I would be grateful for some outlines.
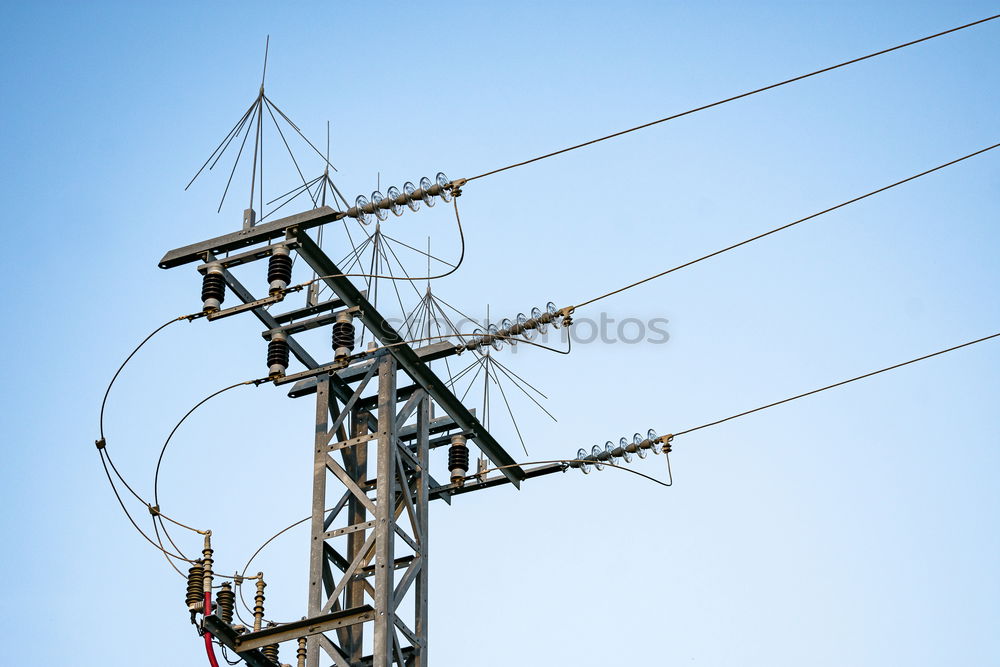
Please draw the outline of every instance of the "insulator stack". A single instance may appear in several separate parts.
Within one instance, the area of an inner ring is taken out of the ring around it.
[[[343,311],[337,314],[337,318],[332,328],[332,344],[335,354],[335,359],[341,359],[349,356],[355,347],[355,328],[353,322],[353,317],[351,312]]]
[[[202,610],[204,599],[204,569],[200,561],[197,561],[190,566],[187,579],[186,598],[186,604],[189,610],[193,612]]]
[[[288,247],[283,245],[279,245],[274,248],[269,259],[267,279],[269,283],[269,294],[274,295],[287,288],[291,281],[292,269],[292,260]]]
[[[225,280],[222,266],[216,262],[209,265],[203,278],[201,296],[203,303],[203,311],[206,313],[216,312],[220,310],[223,301],[225,297]]]
[[[497,350],[501,350],[506,342],[512,346],[516,345],[518,335],[529,341],[535,337],[536,332],[546,334],[550,325],[557,328],[570,326],[572,322],[571,315],[571,308],[557,309],[553,302],[548,302],[544,311],[536,307],[531,310],[531,317],[527,317],[522,312],[518,314],[515,321],[506,318],[502,320],[499,327],[494,324],[490,325],[485,332],[481,329],[476,329],[471,337],[456,346],[458,353],[468,350],[474,350],[484,347],[491,347]]]
[[[266,585],[264,581],[262,573],[258,573],[257,577],[253,611],[254,621],[254,632],[261,630],[264,612],[264,603],[265,597],[263,592]]]
[[[213,563],[213,550],[211,546],[211,533],[209,530],[204,537],[204,541],[202,562],[203,574],[203,592],[211,591],[213,579],[213,573],[212,569]],[[204,609],[203,612],[206,616],[212,613],[212,609]]]
[[[446,202],[450,202],[454,194],[460,194],[459,187],[464,184],[464,180],[451,182],[444,173],[439,172],[434,181],[426,177],[420,179],[419,188],[410,182],[406,182],[401,190],[395,186],[388,188],[386,196],[378,191],[373,192],[370,200],[362,195],[357,197],[355,205],[346,212],[348,216],[356,218],[364,224],[370,224],[373,216],[380,221],[386,220],[390,211],[397,216],[402,215],[405,206],[414,212],[418,211],[421,201],[431,208],[435,203],[435,198],[439,197]]]
[[[279,332],[274,334],[268,344],[267,355],[267,364],[269,377],[280,377],[285,375],[289,362],[289,348],[286,335]]]
[[[298,638],[298,645],[296,653],[297,661],[297,667],[306,667],[307,647],[306,649],[307,642],[306,638]]]
[[[235,606],[235,595],[230,584],[226,582],[221,585],[221,588],[216,595],[216,599],[218,607],[217,614],[221,620],[230,625],[233,623]]]
[[[469,449],[466,443],[466,439],[464,435],[456,435],[451,438],[451,445],[448,451],[448,466],[450,473],[451,482],[460,486],[464,485],[464,481],[469,469]]]
[[[646,458],[649,452],[656,454],[670,454],[673,435],[658,436],[655,430],[650,429],[645,436],[637,433],[630,439],[622,437],[617,446],[609,440],[603,447],[595,445],[589,453],[584,449],[579,449],[574,461],[569,463],[570,467],[578,468],[585,474],[589,474],[591,467],[602,470],[606,464],[618,464],[618,462],[631,462],[634,454],[641,458]]]
[[[279,645],[276,643],[263,646],[260,650],[264,657],[276,664],[279,664]],[[268,623],[266,627],[270,628],[275,627],[276,623]]]

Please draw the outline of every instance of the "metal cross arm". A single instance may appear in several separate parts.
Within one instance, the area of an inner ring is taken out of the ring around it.
[[[453,483],[431,487],[429,492],[432,500],[439,498],[449,498],[453,496],[509,484],[509,479],[498,475],[481,480],[474,477],[465,481],[463,485]],[[530,479],[555,473],[564,472],[567,468],[566,464],[560,463],[553,463],[525,469],[525,479]]]
[[[293,227],[301,230],[313,228],[344,218],[346,213],[336,211],[328,206],[321,207],[282,218],[247,229],[168,251],[159,262],[159,268],[167,269],[203,259],[206,253],[222,253],[287,236],[285,231]]]

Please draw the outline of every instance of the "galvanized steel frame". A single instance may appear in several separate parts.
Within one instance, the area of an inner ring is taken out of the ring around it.
[[[428,472],[431,399],[421,390],[402,400],[396,389],[397,364],[392,355],[383,352],[362,378],[341,411],[336,410],[328,376],[317,381],[308,614],[311,619],[336,611],[350,612],[372,606],[372,617],[338,629],[335,637],[321,632],[307,638],[307,667],[318,667],[324,653],[339,667],[362,665],[427,667],[427,537],[430,478]],[[415,452],[396,437],[403,425],[415,416],[418,436]],[[371,383],[377,383],[376,415],[370,415],[358,401]],[[348,490],[328,510],[328,484],[331,475]],[[350,439],[338,439],[337,434],[347,417],[351,418]],[[408,622],[399,612],[408,598],[412,598],[413,618]],[[372,657],[363,656],[368,622],[371,626]],[[343,554],[332,544],[339,539],[347,542]],[[375,416],[376,427],[372,431],[369,416]],[[408,552],[397,559],[397,547]],[[374,442],[374,462],[368,457]],[[406,568],[398,579],[395,570]]]
[[[339,667],[427,667],[428,576],[427,559],[429,500],[439,498],[449,503],[458,486],[438,484],[429,473],[430,434],[453,429],[473,439],[504,475],[490,482],[518,485],[527,475],[486,429],[430,369],[426,361],[453,353],[453,346],[444,342],[414,351],[321,250],[304,231],[344,216],[324,207],[168,252],[159,264],[164,269],[195,261],[212,262],[222,253],[281,238],[294,239],[297,251],[337,296],[329,302],[295,311],[296,316],[314,315],[343,306],[355,309],[361,321],[384,346],[371,361],[339,371],[317,361],[289,334],[289,351],[308,369],[322,372],[313,379],[296,384],[290,396],[316,395],[308,614],[301,622],[242,636],[215,616],[206,617],[206,628],[255,665],[271,664],[258,651],[263,642],[287,641],[294,636],[307,637],[307,666],[318,667],[324,653]],[[269,313],[245,286],[224,266],[226,285],[269,331],[286,327],[292,318]],[[327,506],[330,475],[346,489],[332,507]],[[243,253],[227,262],[234,265],[268,256],[268,248]],[[414,382],[397,389],[396,376],[401,370]],[[366,386],[377,378],[378,392],[373,396],[363,396]],[[331,543],[346,537],[346,553],[340,553]],[[409,599],[413,606],[409,622],[400,613]],[[364,656],[368,623],[372,653]],[[436,402],[446,414],[434,420],[433,406]],[[397,547],[408,553],[397,558]],[[368,455],[374,442],[374,460]],[[334,526],[342,514],[343,525]]]

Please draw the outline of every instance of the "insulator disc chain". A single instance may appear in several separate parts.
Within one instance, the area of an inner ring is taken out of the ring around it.
[[[489,346],[501,351],[505,343],[516,346],[518,335],[531,342],[537,333],[546,334],[550,325],[555,328],[566,327],[572,325],[571,308],[557,309],[553,302],[548,302],[544,311],[536,307],[532,308],[530,318],[523,313],[519,313],[514,322],[506,318],[501,321],[500,325],[490,324],[485,332],[479,328],[474,331],[472,337],[456,346],[459,355],[466,350],[474,350]]]
[[[567,465],[573,468],[578,468],[585,474],[589,474],[592,467],[598,470],[602,470],[606,464],[617,464],[632,462],[634,454],[642,459],[646,458],[650,451],[654,454],[670,454],[673,434],[658,436],[655,430],[650,429],[645,436],[639,433],[634,434],[632,440],[622,437],[616,446],[612,441],[607,441],[604,447],[595,444],[589,452],[585,449],[579,449],[574,460]]]
[[[418,211],[422,202],[429,207],[433,207],[437,197],[448,203],[453,197],[460,195],[460,188],[465,182],[464,180],[450,181],[444,173],[438,172],[434,181],[426,177],[420,178],[419,187],[408,181],[404,184],[401,190],[394,186],[390,187],[385,194],[379,191],[373,192],[370,200],[362,195],[356,197],[355,205],[346,211],[346,215],[357,219],[364,224],[370,224],[373,217],[380,221],[386,220],[390,211],[397,216],[401,216],[407,207],[414,212]]]

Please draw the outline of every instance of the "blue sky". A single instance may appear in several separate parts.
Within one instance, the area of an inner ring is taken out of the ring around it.
[[[266,91],[317,142],[330,121],[337,184],[349,197],[440,171],[461,178],[996,13],[990,3],[653,3],[271,4],[231,3],[27,3],[4,7],[2,173],[8,232],[8,364],[2,565],[9,579],[0,596],[12,664],[200,665],[204,652],[183,610],[184,583],[126,523],[104,483],[94,445],[101,394],[114,368],[137,341],[165,319],[198,309],[199,279],[190,267],[164,272],[155,265],[165,250],[237,229],[248,184],[239,173],[221,215],[215,212],[226,177],[216,172],[182,192],[194,170],[256,95],[265,35],[272,39]],[[990,342],[676,440],[673,488],[666,490],[623,473],[566,474],[432,508],[431,658],[434,664],[940,665],[1000,663],[998,501],[1000,342]],[[473,314],[509,316],[547,301],[571,304],[997,142],[999,21],[612,141],[469,184],[461,200],[468,252],[460,273],[435,284],[437,294]],[[509,364],[546,393],[557,424],[526,404],[517,409],[532,460],[562,457],[638,430],[675,431],[1000,330],[997,263],[1000,155],[991,153],[603,302],[580,316],[669,320],[667,345],[581,344],[568,358],[519,347]],[[264,386],[230,392],[198,411],[177,434],[164,467],[164,508],[214,531],[220,568],[233,571],[268,535],[308,513],[312,406]],[[176,420],[205,394],[264,371],[260,327],[250,318],[177,325],[154,340],[127,369],[108,404],[108,444],[129,480],[149,490],[156,453]],[[308,536],[288,534],[257,561],[268,574],[268,612],[289,620],[304,613]],[[453,221],[444,207],[391,220],[400,239],[456,256]],[[295,182],[273,141],[267,188]],[[509,423],[494,429],[513,453],[520,449]],[[638,471],[663,476],[662,460],[632,463]],[[314,176],[321,163],[300,152]]]

